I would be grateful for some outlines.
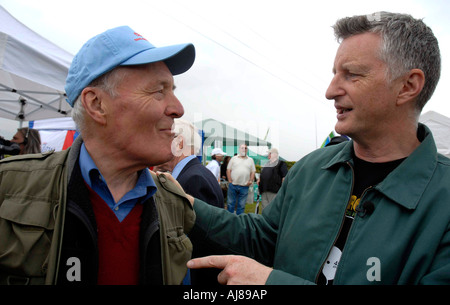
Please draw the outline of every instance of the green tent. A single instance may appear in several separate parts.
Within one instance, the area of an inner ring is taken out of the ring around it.
[[[249,148],[248,154],[254,161],[256,166],[257,165],[264,165],[268,160],[267,156],[262,155],[258,154],[250,149]],[[239,146],[226,146],[222,147],[222,150],[227,153],[227,156],[231,156],[232,158],[236,153],[237,155]],[[205,157],[206,163],[210,161],[211,161],[211,153],[214,148],[215,147],[209,146],[208,147],[204,147],[205,151]]]
[[[252,146],[263,147],[267,150],[271,148],[272,144],[249,133],[244,131],[248,126],[243,125],[241,129],[236,128],[216,120],[212,119],[208,119],[194,123],[194,125],[202,131],[203,147],[203,154],[202,159],[205,164],[207,160],[211,160],[211,152],[213,148],[219,147],[230,156],[234,156],[238,151],[239,146],[244,143],[251,148]],[[256,164],[261,165],[261,160],[266,160],[268,158],[249,149],[249,156],[253,158]]]

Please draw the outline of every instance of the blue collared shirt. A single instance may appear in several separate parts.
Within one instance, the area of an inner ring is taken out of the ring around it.
[[[137,203],[141,203],[143,202],[155,194],[156,190],[156,186],[149,171],[147,170],[142,170],[139,174],[138,180],[134,188],[127,193],[116,203],[103,177],[85,147],[84,142],[81,146],[79,164],[80,164],[81,172],[85,182],[104,200],[113,211],[119,220],[120,222],[124,219]]]
[[[174,179],[177,179],[178,176],[187,163],[193,159],[196,158],[196,155],[191,155],[183,159],[178,163],[177,164],[174,168],[172,172],[172,177],[173,175]]]

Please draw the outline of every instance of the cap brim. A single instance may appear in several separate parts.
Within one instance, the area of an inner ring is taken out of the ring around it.
[[[177,75],[185,72],[190,69],[193,64],[195,60],[195,47],[191,44],[180,44],[178,45],[168,46],[149,49],[137,54],[136,55],[121,63],[120,65],[135,65],[146,64],[160,61],[164,61],[169,69],[173,75]]]

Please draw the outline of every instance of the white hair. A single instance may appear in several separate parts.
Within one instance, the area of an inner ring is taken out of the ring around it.
[[[182,136],[184,144],[192,149],[192,154],[199,155],[202,142],[199,131],[191,122],[181,119],[175,119],[174,124],[172,130],[174,131],[175,137]]]
[[[113,98],[117,96],[116,86],[123,80],[125,76],[124,70],[120,65],[112,70],[100,76],[96,79],[91,82],[87,87],[96,87],[100,88],[110,95]],[[82,102],[81,101],[81,95],[79,95],[75,101],[72,111],[72,117],[77,126],[77,127],[81,134],[83,134],[84,127],[85,110]]]

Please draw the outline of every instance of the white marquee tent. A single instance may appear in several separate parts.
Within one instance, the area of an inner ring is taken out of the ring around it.
[[[32,121],[29,122],[29,128],[37,129],[39,131],[41,139],[41,148],[42,152],[53,150],[58,151],[64,150],[71,146],[74,140],[78,135],[76,128],[76,124],[71,117],[63,117],[61,118],[54,118]]]
[[[423,123],[431,129],[438,151],[438,152],[450,158],[450,118],[436,112],[432,111],[428,111],[420,116],[419,121]]]
[[[27,121],[50,118],[64,117],[68,115],[71,108],[65,100],[64,86],[68,69],[72,60],[73,56],[28,28],[8,13],[4,8],[0,5],[0,117],[21,121]]]

